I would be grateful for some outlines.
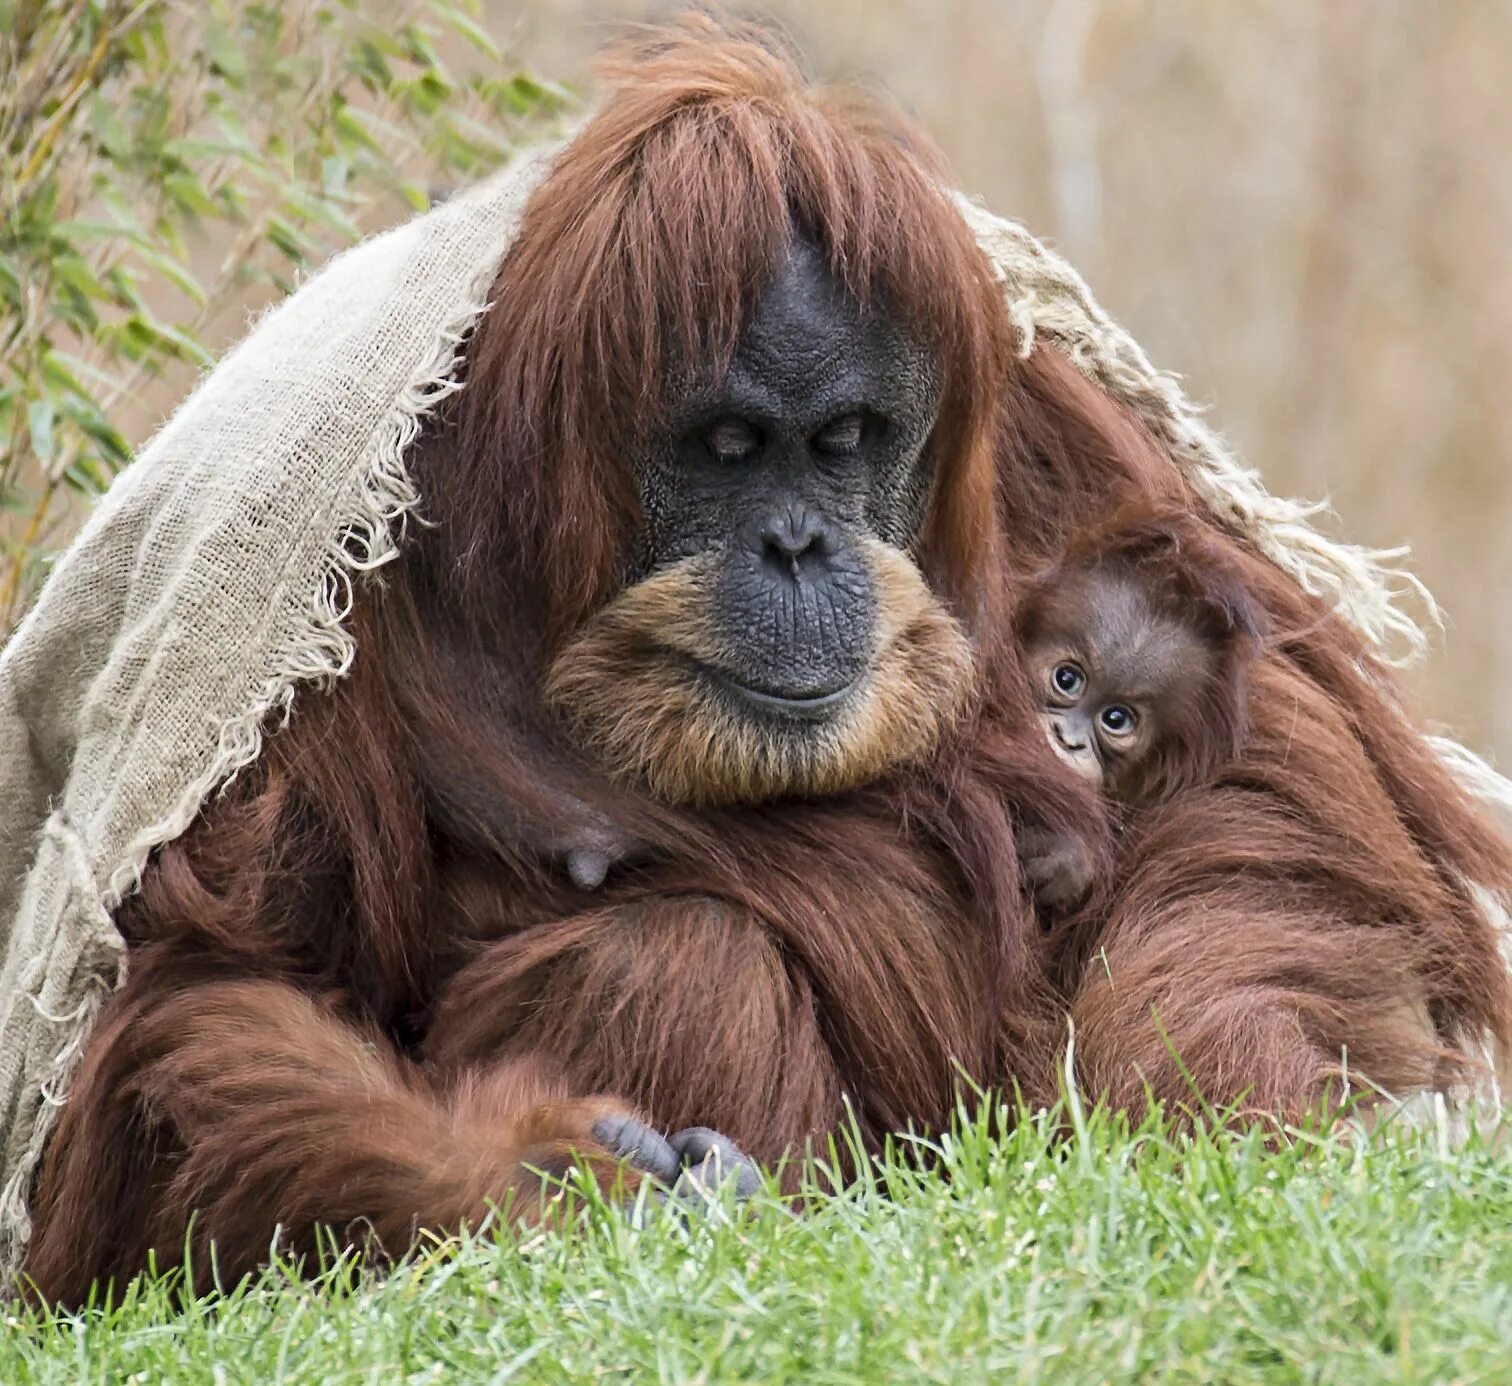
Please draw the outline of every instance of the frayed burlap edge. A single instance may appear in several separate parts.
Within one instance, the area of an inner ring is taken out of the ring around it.
[[[201,775],[186,787],[172,813],[136,836],[127,847],[124,862],[112,873],[105,895],[106,908],[113,910],[137,885],[151,851],[185,832],[213,791],[227,789],[239,771],[257,759],[268,731],[286,724],[300,685],[328,688],[348,672],[356,655],[356,642],[344,625],[352,609],[354,580],[396,559],[406,520],[420,501],[403,456],[436,405],[462,388],[454,376],[468,332],[486,306],[479,301],[461,310],[439,337],[433,355],[415,374],[379,429],[363,463],[358,508],[328,545],[329,567],[313,599],[304,625],[296,631],[277,673],[269,676],[247,710],[222,726],[214,759]],[[485,290],[493,276],[491,267],[474,287]]]
[[[266,678],[251,704],[220,727],[216,752],[207,768],[185,787],[171,813],[134,836],[99,896],[98,914],[102,961],[77,980],[82,993],[76,1006],[58,1015],[32,1001],[40,1017],[56,1026],[63,1041],[42,1082],[42,1101],[26,1151],[0,1194],[0,1269],[6,1278],[19,1267],[31,1232],[29,1197],[35,1172],[91,1030],[109,995],[125,981],[128,952],[110,916],[136,887],[152,851],[186,831],[211,795],[225,790],[260,754],[266,734],[287,723],[296,693],[303,684],[325,689],[348,672],[356,655],[356,641],[345,625],[352,607],[354,581],[396,559],[407,519],[421,500],[405,464],[405,454],[438,404],[463,387],[454,377],[467,336],[482,312],[497,265],[483,264],[469,287],[468,299],[447,324],[373,436],[361,465],[356,508],[327,546],[329,566],[311,600],[305,623],[294,632],[277,670]],[[78,872],[88,872],[88,856],[73,837],[70,825],[55,813],[44,832],[60,837]],[[39,952],[32,966],[46,966],[49,956]],[[28,991],[41,979],[29,977]]]

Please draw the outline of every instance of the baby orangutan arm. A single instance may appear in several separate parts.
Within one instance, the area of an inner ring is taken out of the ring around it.
[[[568,876],[577,889],[590,892],[600,889],[612,867],[640,860],[645,855],[646,845],[582,802],[572,799],[563,803],[569,815],[576,814],[577,821],[564,828],[543,834],[538,842],[531,843],[550,860],[564,864]]]
[[[1035,827],[1025,827],[1016,835],[1022,875],[1036,905],[1042,912],[1056,915],[1070,913],[1086,903],[1096,882],[1096,865],[1093,853],[1085,840],[1074,833]]]
[[[518,755],[510,752],[510,738],[484,723],[448,728],[425,741],[420,763],[434,815],[444,830],[473,849],[502,859],[544,859],[553,869],[561,867],[576,888],[589,893],[600,889],[612,868],[644,860],[650,853],[647,844],[621,827],[608,812],[562,784],[573,780],[566,760],[546,766],[543,752],[536,752],[537,769],[547,768],[554,773],[517,777],[511,782],[531,785],[536,791],[529,802],[518,796],[505,800],[494,789],[501,771],[517,771]]]

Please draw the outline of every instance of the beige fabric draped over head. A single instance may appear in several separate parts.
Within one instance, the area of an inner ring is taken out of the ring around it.
[[[356,653],[343,623],[355,577],[394,558],[415,496],[404,458],[427,412],[451,390],[458,351],[509,245],[527,197],[551,162],[547,152],[532,155],[457,198],[338,257],[277,308],[207,377],[101,502],[0,658],[0,1272],[17,1266],[29,1231],[28,1198],[36,1162],[101,1003],[120,979],[127,958],[111,912],[136,881],[152,848],[183,833],[209,795],[258,755],[264,733],[286,715],[298,688],[340,678]],[[1397,598],[1420,588],[1385,555],[1331,542],[1312,528],[1310,508],[1268,494],[1255,473],[1240,466],[1179,390],[1099,307],[1074,271],[1021,228],[962,199],[960,207],[998,271],[1024,354],[1040,342],[1064,351],[1085,373],[1141,416],[1205,500],[1307,589],[1328,599],[1377,644],[1415,654],[1425,637]],[[1440,747],[1476,791],[1512,810],[1512,787],[1459,746]]]

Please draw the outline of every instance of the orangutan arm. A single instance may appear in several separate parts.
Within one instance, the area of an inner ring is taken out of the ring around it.
[[[606,1185],[632,1192],[644,1172],[670,1184],[679,1175],[679,1155],[617,1098],[571,1095],[554,1065],[536,1056],[518,1056],[434,1082],[379,1034],[356,1027],[287,983],[244,978],[200,981],[179,987],[140,967],[102,1018],[46,1156],[38,1186],[35,1231],[24,1270],[45,1299],[78,1304],[96,1279],[129,1278],[154,1255],[160,1269],[179,1264],[188,1249],[195,1287],[229,1284],[264,1260],[276,1242],[295,1252],[312,1250],[319,1226],[400,1255],[421,1231],[449,1232],[481,1222],[495,1206],[516,1220],[535,1221],[546,1207],[537,1171],[561,1175],[579,1158]]]

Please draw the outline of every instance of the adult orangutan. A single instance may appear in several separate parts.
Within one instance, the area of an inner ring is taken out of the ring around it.
[[[1051,349],[1019,359],[987,265],[917,135],[853,95],[814,90],[760,43],[690,26],[610,67],[608,99],[535,194],[465,355],[465,386],[430,425],[411,459],[427,514],[387,579],[358,593],[356,668],[329,697],[305,698],[253,767],[156,858],[119,918],[130,946],[129,976],[97,1025],[39,1175],[28,1272],[42,1295],[67,1301],[194,1247],[199,1276],[252,1269],[276,1239],[307,1248],[319,1226],[359,1224],[396,1252],[421,1229],[453,1229],[508,1198],[527,1217],[537,1174],[580,1156],[608,1180],[687,1177],[720,1134],[769,1163],[837,1129],[848,1097],[866,1139],[947,1123],[960,1075],[1051,1096],[1069,1011],[1083,1084],[1122,1105],[1193,1099],[1182,1064],[1207,1100],[1293,1115],[1330,1094],[1344,1066],[1397,1094],[1449,1083],[1483,1034],[1509,1037],[1506,976],[1467,882],[1512,885],[1506,851],[1424,749],[1361,640],[1202,511],[1152,439]],[[1018,668],[1010,613],[1015,584],[1119,504],[1182,509],[1229,549],[1272,634],[1252,677],[1247,744],[1214,781],[1173,796],[1120,847],[1117,894],[1089,934],[1042,936],[1016,871],[1015,828],[1091,832],[1093,792],[1051,755]],[[587,841],[597,864],[563,865]]]

